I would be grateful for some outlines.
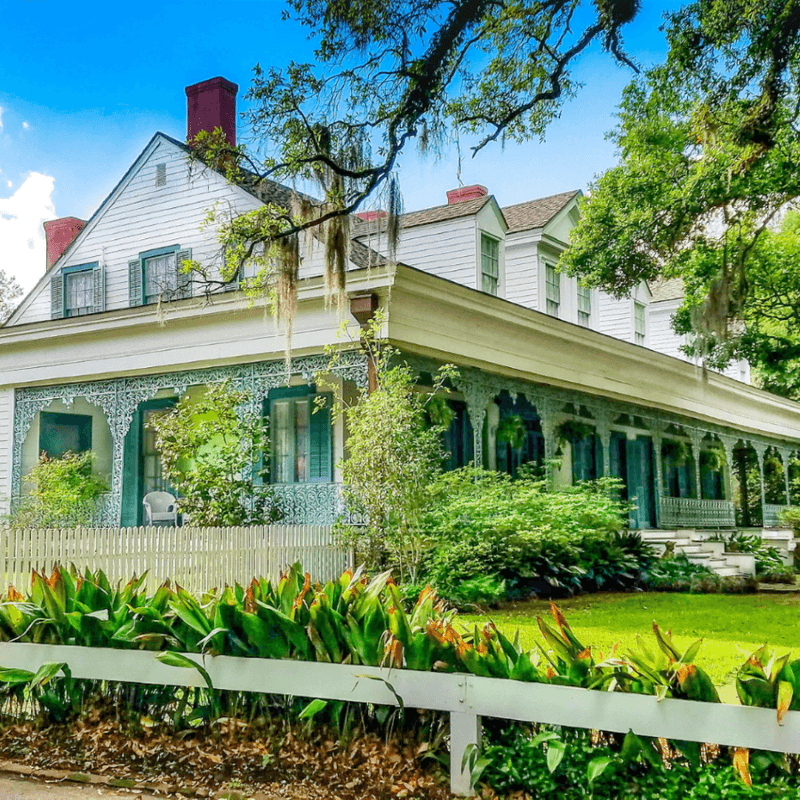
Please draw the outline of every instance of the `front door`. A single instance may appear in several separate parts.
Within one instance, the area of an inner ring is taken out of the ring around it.
[[[624,481],[622,499],[632,503],[629,524],[632,529],[651,528],[655,526],[655,492],[654,488],[653,447],[651,438],[646,436],[638,436],[634,439],[630,439],[623,433],[614,431],[611,437],[611,450],[610,455],[611,475]]]

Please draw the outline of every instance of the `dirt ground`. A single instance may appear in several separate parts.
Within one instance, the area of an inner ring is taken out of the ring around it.
[[[110,798],[124,798],[131,800],[135,797],[148,800],[154,796],[147,794],[133,794],[129,791],[123,792],[103,787],[89,786],[67,782],[48,782],[28,777],[17,776],[0,773],[0,800],[86,800],[90,799],[97,800],[101,797]]]

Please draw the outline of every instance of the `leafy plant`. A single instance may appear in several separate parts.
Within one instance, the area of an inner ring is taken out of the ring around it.
[[[443,367],[434,377],[430,391],[419,391],[412,368],[399,361],[393,348],[386,346],[380,337],[384,316],[378,312],[369,325],[360,330],[360,340],[374,367],[375,385],[372,391],[360,394],[349,406],[337,391],[334,412],[345,420],[349,434],[348,443],[349,457],[340,465],[346,500],[351,511],[363,520],[364,525],[339,527],[343,539],[354,547],[371,570],[389,567],[396,569],[402,581],[416,581],[420,564],[428,545],[421,523],[429,486],[439,475],[444,456],[442,437],[445,425],[430,422],[432,418],[443,419],[436,395],[453,371],[453,367]],[[335,349],[331,357],[334,363],[339,354]]]
[[[108,485],[102,478],[93,472],[95,457],[91,451],[80,453],[68,452],[57,458],[51,458],[43,453],[31,471],[25,476],[24,481],[31,486],[31,491],[20,500],[10,519],[11,526],[26,528],[73,527],[89,524],[94,516],[98,498],[108,490]]]
[[[250,396],[246,392],[235,390],[227,382],[206,387],[199,399],[186,394],[175,407],[151,418],[149,425],[156,435],[156,446],[161,458],[165,474],[179,493],[178,506],[198,526],[236,526],[263,522],[270,520],[267,498],[254,492],[254,484],[259,475],[259,465],[267,455],[268,440],[264,421],[259,415],[247,412]]]

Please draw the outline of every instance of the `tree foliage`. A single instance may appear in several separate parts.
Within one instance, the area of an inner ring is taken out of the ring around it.
[[[92,452],[75,453],[69,452],[57,458],[52,458],[43,453],[23,480],[31,489],[21,500],[11,516],[11,524],[16,527],[27,528],[42,528],[83,526],[92,523],[98,497],[109,489],[106,482],[92,471],[95,456]]]
[[[621,30],[638,13],[639,0],[365,0],[289,0],[285,15],[303,25],[316,42],[315,63],[293,63],[285,70],[257,67],[250,92],[252,147],[231,147],[220,132],[200,134],[194,146],[198,156],[263,198],[265,206],[240,216],[219,211],[216,217],[224,253],[222,283],[232,280],[246,262],[259,266],[259,276],[250,283],[261,290],[266,285],[277,317],[291,324],[294,311],[300,233],[307,233],[306,242],[323,246],[330,294],[341,296],[350,243],[350,215],[377,192],[386,211],[391,252],[401,204],[396,172],[401,154],[415,141],[422,151],[437,148],[461,133],[477,138],[474,153],[496,140],[539,138],[577,87],[570,74],[574,61],[595,42],[621,61],[629,62],[622,50]],[[292,186],[311,185],[318,200],[299,191],[276,201],[275,182]]]
[[[360,330],[361,341],[375,367],[376,385],[373,391],[362,393],[348,406],[338,394],[334,413],[344,418],[348,432],[348,457],[340,465],[346,500],[351,511],[362,518],[365,525],[345,530],[345,538],[356,546],[370,568],[389,567],[398,570],[401,579],[414,581],[427,544],[421,529],[421,520],[430,484],[440,475],[444,456],[442,437],[446,424],[440,400],[436,394],[454,370],[449,365],[441,368],[430,391],[419,391],[413,370],[406,364],[398,361],[394,349],[382,343],[378,335],[383,319],[379,313],[368,328]]]
[[[192,524],[204,526],[235,526],[261,523],[268,515],[266,498],[257,496],[254,487],[262,458],[266,456],[268,441],[264,422],[260,417],[244,412],[250,396],[245,392],[234,390],[226,383],[209,385],[198,399],[186,394],[177,405],[162,414],[153,416],[149,423],[156,436],[156,447],[160,455],[165,475],[179,494],[177,507],[191,519]]]
[[[772,376],[768,388],[792,392],[774,368],[774,362],[797,352],[793,343],[779,340],[796,315],[795,282],[789,270],[774,264],[775,250],[790,243],[767,233],[800,195],[800,143],[798,125],[800,106],[800,4],[794,0],[697,0],[669,17],[667,28],[669,54],[664,64],[651,70],[627,87],[621,104],[619,125],[610,136],[619,148],[620,163],[595,181],[564,263],[567,270],[620,296],[642,281],[679,277],[686,286],[686,298],[676,321],[677,331],[692,334],[692,352],[704,356],[716,367],[737,357],[746,356]],[[773,312],[758,323],[765,302],[771,304]],[[760,272],[768,260],[773,262],[766,280]],[[771,353],[785,346],[777,359]]]

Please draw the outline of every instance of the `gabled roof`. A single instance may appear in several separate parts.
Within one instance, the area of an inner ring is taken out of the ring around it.
[[[682,278],[672,278],[652,282],[649,284],[651,292],[651,301],[652,303],[683,298],[685,293]]]
[[[488,195],[456,203],[442,205],[407,213],[400,216],[400,225],[406,228],[450,220],[478,213],[486,204],[494,199],[493,195]]]
[[[568,203],[580,193],[578,189],[501,208],[509,226],[507,233],[511,233],[545,227]]]

